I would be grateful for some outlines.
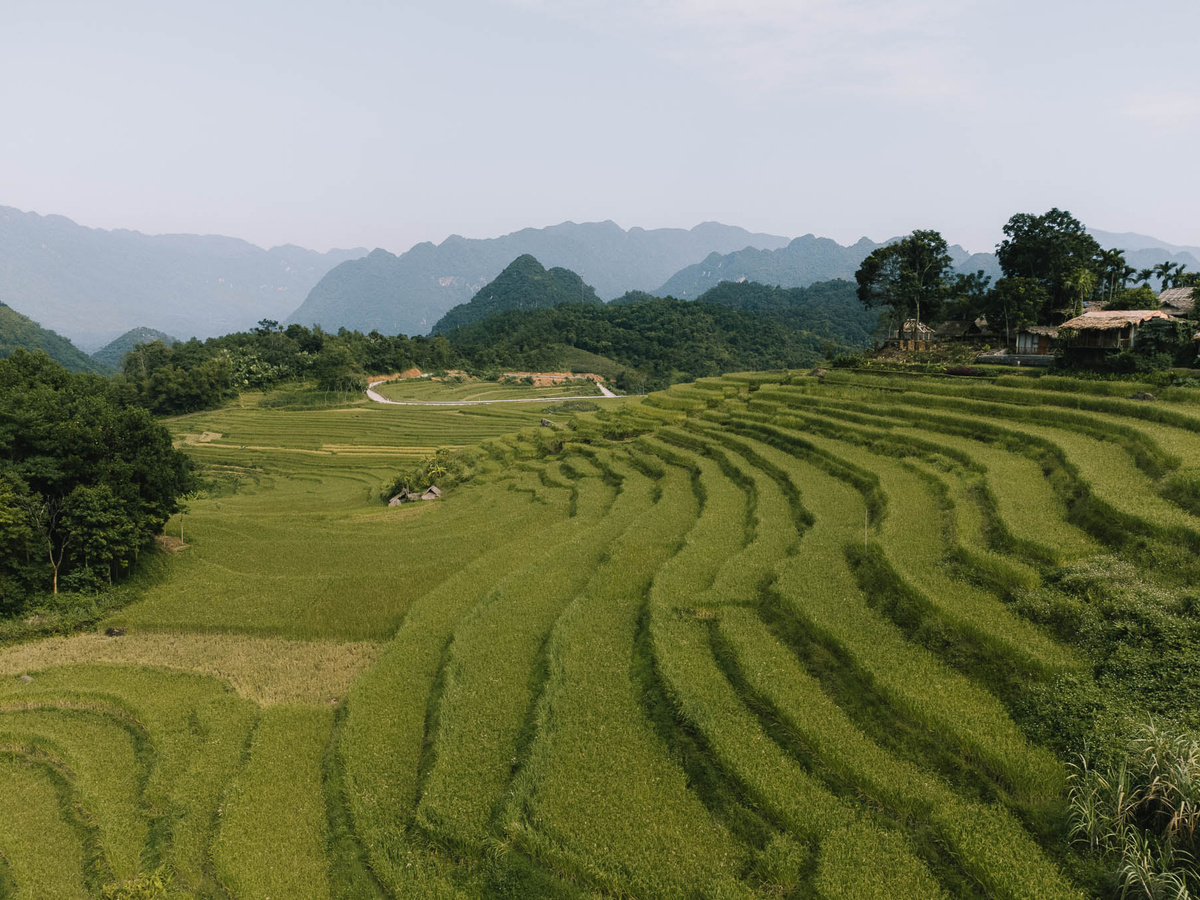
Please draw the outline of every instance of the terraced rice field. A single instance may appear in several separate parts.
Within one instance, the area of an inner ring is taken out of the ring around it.
[[[602,395],[593,380],[587,379],[572,380],[561,384],[536,386],[515,380],[496,382],[470,379],[461,381],[436,381],[431,379],[417,378],[384,383],[375,388],[381,396],[393,401],[465,402],[523,400],[547,397],[598,397]]]
[[[1103,885],[1065,838],[1065,758],[1043,742],[1028,698],[1090,679],[1089,659],[1029,618],[1022,603],[1065,566],[1086,565],[1135,541],[1200,548],[1200,521],[1161,490],[1166,478],[1200,455],[1200,409],[1187,397],[1151,405],[1013,378],[982,385],[836,372],[824,380],[776,373],[709,379],[635,402],[618,399],[558,430],[538,428],[539,404],[454,408],[364,406],[302,412],[241,406],[176,420],[171,427],[224,490],[198,500],[168,527],[187,544],[143,599],[102,624],[124,635],[85,634],[0,649],[0,898],[89,897],[157,871],[170,879],[170,896],[205,898],[644,897],[1083,898]],[[438,502],[386,508],[376,495],[394,474],[443,447],[485,447],[473,477]]]

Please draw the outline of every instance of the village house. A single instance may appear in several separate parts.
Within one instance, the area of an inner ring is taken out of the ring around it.
[[[1196,288],[1187,287],[1165,289],[1158,295],[1160,310],[1174,317],[1192,319],[1195,315],[1195,294]]]
[[[1100,310],[1087,312],[1063,323],[1059,329],[1059,343],[1066,358],[1081,362],[1099,362],[1108,354],[1135,346],[1139,328],[1147,322],[1156,319],[1170,320],[1171,316],[1160,310]]]
[[[1058,338],[1059,330],[1058,326],[1040,325],[1031,325],[1020,328],[1016,334],[1015,353],[1020,356],[1053,356],[1052,343]]]
[[[885,345],[903,350],[929,350],[937,339],[937,335],[934,329],[914,319],[907,319],[898,328],[891,331]]]
[[[436,485],[431,485],[423,491],[403,491],[391,498],[388,505],[391,507],[410,502],[422,501],[440,499],[442,496],[442,492]]]

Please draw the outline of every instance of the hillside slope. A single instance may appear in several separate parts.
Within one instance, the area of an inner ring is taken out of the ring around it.
[[[333,330],[341,326],[366,331],[374,329],[386,334],[424,334],[452,307],[466,302],[519,255],[531,254],[548,267],[564,267],[578,273],[605,300],[633,289],[651,290],[682,268],[713,252],[724,253],[750,246],[769,248],[785,246],[788,239],[709,222],[690,229],[626,229],[608,222],[578,224],[569,222],[542,229],[526,229],[493,239],[467,239],[454,234],[439,245],[420,243],[399,257],[379,248],[363,259],[342,264],[328,273],[286,321]]]
[[[55,332],[45,328],[0,301],[0,358],[6,358],[16,349],[40,350],[72,372],[108,373],[112,368],[101,360],[94,359],[81,351],[68,340]]]
[[[120,369],[123,357],[138,344],[160,341],[169,346],[178,342],[177,338],[155,329],[143,326],[139,326],[128,331],[91,355],[93,359],[115,369]]]
[[[147,235],[134,231],[87,228],[57,214],[45,216],[0,206],[0,295],[45,325],[94,350],[133,327],[144,325],[182,336],[207,337],[247,328],[263,318],[283,319],[333,265],[363,255],[364,250],[334,250],[324,254],[294,246],[281,246],[266,250],[236,238],[207,235]]]
[[[601,304],[594,289],[585,283],[579,275],[565,268],[555,267],[548,270],[532,255],[524,254],[509,264],[499,276],[483,288],[467,303],[452,308],[434,326],[432,333],[444,333],[460,326],[481,320],[495,313],[513,310],[527,310],[549,308],[565,303]]]

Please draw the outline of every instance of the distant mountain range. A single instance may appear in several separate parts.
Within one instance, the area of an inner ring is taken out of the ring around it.
[[[1186,266],[1189,272],[1200,272],[1200,247],[1172,245],[1149,236],[1133,233],[1110,233],[1088,228],[1089,233],[1098,240],[1103,247],[1120,249],[1125,252],[1126,264],[1137,269],[1149,269],[1162,262],[1172,262]],[[1159,279],[1152,279],[1152,285],[1160,288]]]
[[[55,332],[44,328],[25,315],[0,302],[0,358],[6,358],[18,349],[44,352],[71,372],[88,372],[106,374],[112,371],[112,367],[101,361],[91,358],[76,347],[68,340]]]
[[[754,281],[789,289],[832,279],[852,279],[863,258],[881,244],[864,238],[847,247],[811,234],[793,239],[710,222],[686,229],[624,229],[610,221],[526,229],[492,239],[448,238],[440,244],[422,243],[397,256],[379,248],[368,255],[362,248],[321,253],[289,245],[265,250],[240,239],[219,236],[147,235],[132,231],[85,228],[61,216],[45,216],[0,206],[0,300],[89,351],[99,348],[140,325],[181,338],[214,336],[252,327],[262,319],[387,333],[426,334],[451,308],[468,301],[519,256],[529,253],[547,267],[571,269],[605,301],[633,291],[693,299],[723,281]],[[1200,247],[1174,245],[1140,234],[1091,230],[1102,246],[1124,249],[1129,264],[1140,270],[1168,260],[1200,272]],[[957,246],[951,248],[957,271],[1000,275],[993,253],[971,254]]]
[[[854,280],[855,272],[872,251],[890,242],[876,243],[864,237],[853,245],[843,246],[830,239],[807,234],[792,241],[783,248],[771,250],[744,249],[730,254],[712,254],[701,262],[679,271],[653,293],[663,296],[672,296],[683,299],[694,299],[723,281],[738,282],[754,282],[786,288],[805,287],[818,282],[836,279]],[[971,253],[954,244],[949,250],[956,272],[970,273],[981,269],[995,279],[1001,274],[998,262],[992,253]]]
[[[611,299],[633,289],[652,290],[680,269],[713,253],[726,253],[748,247],[779,248],[788,245],[787,237],[752,233],[740,228],[709,222],[690,229],[625,229],[610,221],[584,224],[566,223],[542,229],[527,229],[493,239],[469,239],[453,235],[440,244],[421,243],[399,256],[377,249],[364,259],[343,263],[327,274],[286,321],[332,329],[342,326],[388,334],[425,334],[450,308],[468,301],[519,256],[530,253],[544,266],[565,268],[577,273],[603,300]]]
[[[324,254],[289,245],[266,250],[234,237],[189,235],[147,235],[132,231],[87,228],[59,215],[44,216],[0,206],[0,298],[87,349],[96,349],[134,326],[145,325],[177,335],[205,337],[246,329],[264,318],[282,319],[297,306],[326,272],[339,263],[365,255],[366,249],[334,250]]]

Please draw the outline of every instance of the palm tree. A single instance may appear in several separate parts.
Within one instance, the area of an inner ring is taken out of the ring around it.
[[[1103,274],[1103,284],[1108,296],[1110,301],[1118,289],[1118,284],[1126,267],[1124,254],[1120,249],[1101,250],[1097,260]],[[1120,283],[1120,289],[1124,287],[1124,283]]]
[[[1096,287],[1098,279],[1095,273],[1088,269],[1078,268],[1069,275],[1065,282],[1065,286],[1074,296],[1074,316],[1082,315],[1084,299],[1092,294]]]
[[[1184,271],[1188,268],[1186,264],[1176,264],[1175,271],[1171,277],[1170,288],[1177,288],[1183,285],[1184,279]]]
[[[1137,280],[1142,281],[1144,287],[1148,287],[1151,279],[1155,273],[1153,269],[1147,268],[1143,268],[1137,272]]]
[[[1171,274],[1174,269],[1178,267],[1178,264],[1169,261],[1165,261],[1157,264],[1153,267],[1153,271],[1160,279],[1161,284],[1164,289],[1170,286]]]

